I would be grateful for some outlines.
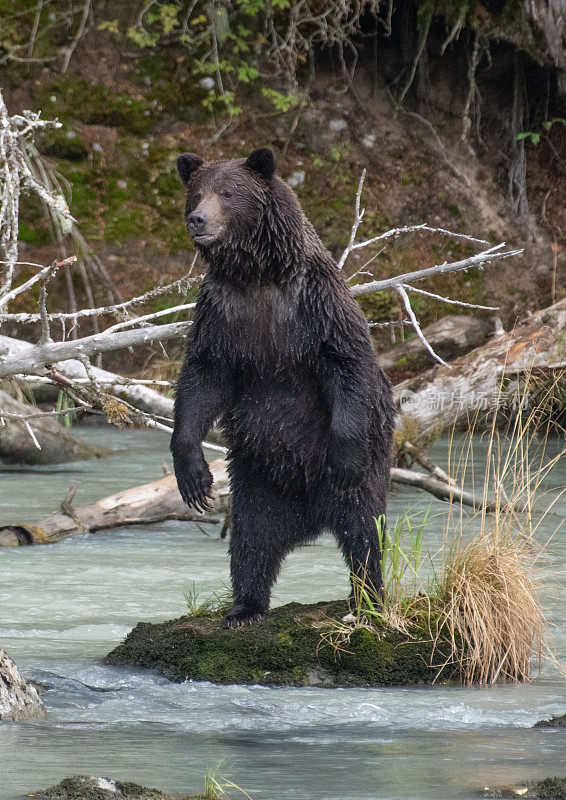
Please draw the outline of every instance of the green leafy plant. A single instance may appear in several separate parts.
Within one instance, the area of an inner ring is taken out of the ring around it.
[[[302,105],[304,101],[297,95],[293,94],[284,94],[275,90],[267,88],[262,88],[262,92],[263,96],[270,100],[277,111],[285,113],[294,108]]]
[[[527,132],[520,132],[516,137],[516,141],[529,140],[533,146],[537,146],[541,140],[541,131],[529,131]],[[542,125],[543,130],[547,132],[556,124],[560,124],[566,127],[566,119],[557,117],[550,120],[545,121]]]
[[[218,592],[214,592],[211,598],[202,599],[197,591],[195,581],[182,592],[187,606],[188,615],[194,617],[199,617],[204,616],[225,610],[231,603],[232,599],[231,590],[225,586]]]
[[[74,407],[74,402],[67,394],[65,391],[61,390],[58,394],[55,409],[57,412],[66,410],[65,409]],[[70,428],[75,420],[77,415],[75,411],[69,411],[68,413],[60,416],[59,418],[67,428]]]

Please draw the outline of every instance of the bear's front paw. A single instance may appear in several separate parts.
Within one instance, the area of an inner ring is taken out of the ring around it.
[[[185,503],[201,513],[211,509],[208,500],[212,497],[211,490],[213,478],[206,462],[201,454],[200,459],[184,459],[180,462],[175,458],[175,472],[179,491]]]
[[[238,628],[252,625],[253,623],[261,621],[267,614],[267,611],[261,611],[256,607],[249,606],[241,603],[236,603],[227,613],[223,622],[223,627],[228,628]]]

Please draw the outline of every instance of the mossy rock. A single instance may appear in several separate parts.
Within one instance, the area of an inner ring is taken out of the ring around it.
[[[511,798],[515,797],[532,798],[532,800],[566,800],[566,778],[560,778],[554,777],[540,780],[532,783],[521,785],[515,785],[493,789],[488,787],[484,792],[484,797],[489,798]]]
[[[234,630],[222,628],[222,613],[218,612],[186,616],[159,624],[139,623],[121,644],[106,657],[106,663],[158,669],[161,674],[175,681],[191,680],[227,684],[251,684],[334,687],[431,684],[438,670],[430,664],[443,663],[448,653],[439,646],[435,648],[426,633],[410,638],[398,632],[386,629],[376,633],[364,628],[356,629],[339,653],[322,639],[321,634],[348,613],[347,601],[333,601],[307,605],[292,603],[272,610],[268,618],[250,627]]]
[[[566,714],[556,715],[546,720],[541,720],[536,723],[533,727],[538,728],[545,728],[549,727],[551,728],[566,727]]]
[[[204,795],[169,795],[155,789],[150,789],[134,783],[117,781],[106,778],[100,778],[84,776],[76,776],[66,778],[56,785],[45,790],[41,790],[29,795],[39,800],[116,800],[116,798],[126,798],[130,800],[203,800]]]

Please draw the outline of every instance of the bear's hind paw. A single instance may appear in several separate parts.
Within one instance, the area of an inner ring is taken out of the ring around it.
[[[267,612],[262,612],[254,608],[241,604],[236,604],[227,613],[223,621],[223,628],[239,628],[249,626],[257,622],[259,622],[267,616]]]

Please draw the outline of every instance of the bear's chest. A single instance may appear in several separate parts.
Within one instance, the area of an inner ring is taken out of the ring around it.
[[[217,324],[218,342],[222,354],[231,364],[252,364],[257,368],[267,365],[276,368],[293,361],[300,360],[305,350],[305,324],[301,314],[297,292],[271,285],[250,288],[243,291],[227,286],[218,286],[217,303]]]

